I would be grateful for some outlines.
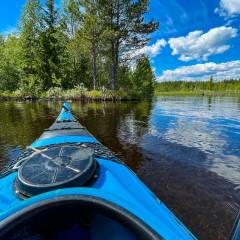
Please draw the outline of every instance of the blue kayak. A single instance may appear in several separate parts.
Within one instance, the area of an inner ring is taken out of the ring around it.
[[[193,235],[169,209],[152,193],[126,165],[120,161],[114,153],[104,146],[81,125],[71,113],[71,108],[68,103],[64,103],[61,112],[51,127],[45,130],[39,138],[23,151],[7,173],[0,178],[0,239],[73,239],[114,240],[152,239],[181,240],[191,240],[196,239]]]

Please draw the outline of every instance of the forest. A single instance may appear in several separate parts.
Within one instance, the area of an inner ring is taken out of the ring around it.
[[[19,20],[16,33],[5,36],[0,36],[0,91],[2,95],[31,96],[80,95],[85,92],[90,95],[97,96],[103,94],[115,94],[123,96],[152,95],[154,88],[155,78],[148,57],[143,55],[136,55],[137,51],[145,46],[150,40],[150,34],[158,29],[159,23],[152,19],[146,20],[145,15],[149,9],[149,0],[63,0],[60,6],[53,0],[46,0],[44,5],[38,0],[27,0]]]
[[[168,93],[175,94],[179,93],[186,94],[224,94],[224,95],[228,94],[232,95],[233,94],[239,94],[240,96],[240,79],[235,79],[220,81],[214,80],[212,76],[208,81],[172,81],[157,83],[155,88],[156,94],[170,94]]]

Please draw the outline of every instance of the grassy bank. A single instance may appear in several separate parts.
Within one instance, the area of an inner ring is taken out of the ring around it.
[[[40,91],[28,89],[20,89],[16,91],[12,92],[8,91],[0,92],[0,98],[3,100],[8,100],[12,99],[19,100],[70,100],[91,101],[119,101],[136,100],[141,99],[142,94],[135,91],[126,91],[122,90],[114,91],[105,89],[103,90],[88,90],[84,88],[77,88],[65,90],[60,88],[56,87],[55,88],[51,88],[47,91]]]
[[[157,96],[240,96],[240,92],[239,90],[233,91],[235,90],[223,91],[211,91],[207,90],[203,91],[186,91],[177,90],[173,91],[155,91],[154,95]]]

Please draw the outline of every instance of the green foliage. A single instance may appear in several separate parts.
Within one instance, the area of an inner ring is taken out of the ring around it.
[[[3,39],[0,40],[0,90],[5,91],[7,90],[12,91],[16,90],[18,86],[20,79],[21,74],[20,67],[21,61],[20,63],[19,57],[20,51],[19,46],[19,42],[17,37],[10,35],[5,40]]]
[[[65,90],[59,87],[55,87],[51,88],[47,91],[45,96],[47,97],[54,98],[59,97],[70,98],[86,96],[87,94],[87,90],[84,86],[84,84],[81,84],[72,89],[69,89]]]
[[[50,88],[46,93],[46,96],[49,97],[59,97],[63,96],[63,92],[62,88],[58,87],[54,87]]]
[[[42,81],[42,86],[45,91],[52,87],[57,86],[61,86],[61,82],[64,76],[64,63],[65,65],[64,59],[65,47],[64,45],[65,41],[65,37],[61,29],[61,20],[59,16],[59,13],[55,6],[54,0],[47,0],[42,20],[44,25],[43,30],[40,34],[39,38],[40,44],[40,48],[39,54],[40,64],[39,68],[40,72],[40,78]]]
[[[118,74],[118,78],[120,89],[127,91],[129,91],[129,89],[133,89],[134,85],[133,78],[133,73],[131,69],[125,64],[124,65],[120,65],[119,68]]]
[[[138,60],[137,64],[136,69],[133,75],[134,89],[144,95],[150,95],[153,93],[154,87],[154,83],[155,79],[154,74],[150,65],[149,59],[147,57],[143,57],[143,58]]]
[[[163,82],[156,84],[156,85],[155,89],[156,93],[166,93],[170,92],[179,93],[193,93],[202,94],[214,92],[223,92],[236,93],[240,93],[240,80],[236,80],[232,79],[233,80],[217,81],[213,81],[213,77],[212,79],[211,77],[209,81],[196,81],[192,82],[188,81],[175,81]]]
[[[78,97],[77,98],[81,97],[87,99],[94,99],[98,100],[111,99],[126,99],[130,97],[128,93],[126,91],[120,90],[116,91],[106,90],[107,91],[99,90],[93,90],[89,91],[83,86],[78,86],[72,89],[65,90],[59,87],[55,87],[51,88],[44,94],[42,96],[50,98],[63,98],[67,99],[74,98]],[[16,91],[14,96],[25,96],[21,94],[23,93],[22,92]]]
[[[12,94],[16,97],[28,97],[32,98],[39,97],[41,94],[41,89],[39,87],[32,85],[33,86],[27,85],[23,85]]]
[[[82,95],[87,91],[87,88],[83,85],[85,84],[81,83],[74,88],[74,89]]]
[[[64,0],[61,8],[56,7],[55,0],[46,0],[44,6],[41,0],[27,0],[18,25],[18,36],[11,35],[4,38],[0,36],[0,92],[11,92],[17,96],[45,96],[52,97],[85,96],[95,98],[120,98],[130,96],[146,95],[151,94],[154,77],[148,60],[145,56],[137,62],[136,70],[130,68],[130,52],[141,48],[147,44],[149,40],[148,35],[157,29],[158,24],[151,20],[147,21],[143,16],[148,10],[149,0],[143,0],[132,1],[128,0]]]
[[[19,42],[21,50],[20,54],[21,64],[21,81],[20,85],[29,88],[33,89],[33,85],[39,85],[39,65],[38,52],[40,51],[39,36],[41,32],[42,24],[42,13],[40,4],[39,0],[28,0],[23,11],[19,24],[19,28],[21,32],[19,39]]]
[[[89,98],[94,99],[103,98],[104,97],[102,92],[98,90],[93,90],[88,92],[87,92],[86,96]]]
[[[154,32],[158,27],[158,23],[152,20],[148,21],[144,18],[144,14],[148,11],[149,4],[149,0],[138,0],[134,1],[128,0],[101,0],[100,11],[100,15],[103,23],[106,28],[104,33],[106,44],[107,57],[109,61],[110,66],[110,76],[111,86],[113,90],[116,90],[118,86],[118,78],[119,64],[121,60],[125,61],[127,55],[130,59],[132,54],[127,54],[145,46],[149,40],[148,35]]]

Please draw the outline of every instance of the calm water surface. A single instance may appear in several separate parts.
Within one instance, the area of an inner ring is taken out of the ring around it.
[[[117,153],[176,215],[184,222],[199,239],[227,239],[231,230],[237,210],[240,204],[240,97],[160,97],[148,102],[115,103],[91,103],[87,104],[73,103],[73,111],[83,125],[104,144]],[[54,121],[60,109],[61,103],[40,102],[36,103],[0,102],[0,167],[4,168],[8,161],[17,156],[21,150],[28,145],[36,138]]]

